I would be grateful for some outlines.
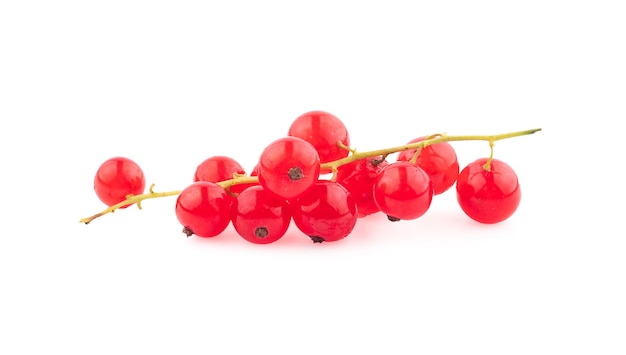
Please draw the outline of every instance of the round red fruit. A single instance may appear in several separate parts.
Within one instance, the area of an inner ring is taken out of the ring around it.
[[[381,156],[362,159],[340,166],[338,169],[336,181],[346,188],[354,198],[357,204],[359,217],[363,217],[379,211],[379,207],[375,204],[373,196],[373,186],[378,172],[388,164],[387,160],[382,160]]]
[[[241,165],[235,160],[229,157],[223,156],[212,156],[203,161],[197,168],[194,177],[194,182],[199,181],[218,182],[231,179],[236,175],[243,175],[245,172]],[[230,188],[232,192],[236,193],[240,192],[241,187],[236,187],[239,185],[235,185]]]
[[[356,202],[349,192],[342,186],[338,183],[323,180],[316,183],[312,189],[295,200],[290,202],[293,220],[299,230],[309,237],[316,243],[341,240],[350,234],[356,223],[358,216],[358,212]]]
[[[230,216],[231,198],[222,187],[213,182],[199,181],[193,183],[182,190],[177,199],[175,208],[176,216],[178,220],[184,228],[183,231],[187,236],[196,235],[200,237],[212,237],[216,236],[224,231],[230,222]]]
[[[442,142],[437,144],[429,145],[422,149],[417,158],[415,164],[424,170],[431,178],[435,195],[441,194],[454,185],[459,173],[459,165],[456,153],[452,145],[446,142]],[[410,161],[416,153],[415,149],[400,152],[397,159],[399,161]],[[425,137],[420,137],[409,142],[408,144],[415,143],[422,141]]]
[[[138,195],[143,193],[145,188],[145,177],[143,172],[139,165],[132,160],[124,157],[114,157],[104,162],[98,169],[94,179],[94,190],[99,199],[107,205],[112,206],[125,200],[128,195]],[[126,205],[121,208],[125,208],[130,205]]]
[[[274,242],[280,239],[286,232],[291,220],[291,215],[288,203],[263,189],[261,185],[255,185],[247,188],[240,193],[233,204],[231,210],[231,218],[234,228],[241,237],[250,242],[258,244],[266,244]]]
[[[346,127],[342,121],[334,115],[323,111],[311,111],[303,114],[296,118],[289,128],[288,135],[300,138],[312,144],[318,152],[321,164],[346,157],[349,151],[338,146],[338,141],[348,147],[350,143],[349,135]],[[330,171],[325,171],[321,173],[326,173]]]
[[[429,208],[434,194],[431,180],[427,173],[419,167],[405,161],[397,161],[389,164],[380,171],[374,183],[374,199],[381,212],[385,213],[391,221],[406,220],[415,219],[422,216]]]
[[[320,162],[318,153],[312,145],[301,138],[293,137],[283,137],[273,142],[266,147],[262,153],[258,165],[258,175],[260,184],[266,189],[280,198],[287,200],[295,198],[311,188],[318,179],[320,170]]]
[[[521,190],[516,173],[508,164],[496,159],[492,159],[489,165],[489,170],[484,169],[488,158],[481,158],[467,165],[460,173],[456,182],[457,200],[463,211],[471,218],[479,222],[489,224],[497,223],[508,219],[518,208],[521,198]]]

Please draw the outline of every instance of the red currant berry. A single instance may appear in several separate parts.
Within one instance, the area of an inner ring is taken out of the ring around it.
[[[373,187],[375,179],[379,171],[389,163],[385,160],[382,160],[381,156],[377,157],[362,159],[340,166],[338,169],[336,181],[346,188],[354,198],[358,207],[358,216],[363,217],[379,211],[379,207],[375,204],[373,196]]]
[[[177,198],[175,210],[178,221],[184,226],[183,232],[190,236],[194,234],[200,237],[212,237],[216,236],[225,230],[230,221],[230,216],[231,198],[222,187],[213,182],[199,181],[193,183],[184,189]]]
[[[353,229],[358,218],[358,214],[356,202],[349,192],[344,187],[337,183],[323,180],[316,183],[313,188],[295,200],[290,202],[292,213],[292,218],[298,229],[308,236],[316,243],[320,243],[324,241],[336,241],[345,238]]]
[[[386,214],[391,221],[406,220],[416,219],[424,214],[429,208],[434,194],[431,180],[427,173],[422,169],[405,161],[400,161],[389,164],[380,171],[374,183],[374,198],[375,202],[382,212]]]
[[[260,184],[267,190],[281,198],[287,200],[292,199],[300,195],[312,187],[318,179],[319,175],[320,165],[319,155],[313,146],[309,143],[297,137],[284,137],[273,142],[265,148],[261,155],[258,165],[259,168],[258,173]]]
[[[223,156],[215,156],[205,159],[197,168],[194,177],[194,182],[199,181],[218,182],[232,179],[236,173],[241,175],[245,174],[245,172],[241,165],[235,160],[229,157]],[[233,193],[240,192],[241,188],[235,185],[230,188]]]
[[[416,161],[416,165],[423,169],[431,178],[435,195],[441,194],[454,185],[459,173],[459,165],[456,153],[451,144],[443,142],[427,146],[421,150]],[[410,161],[417,150],[413,149],[400,152],[397,159],[399,161]],[[420,137],[409,142],[408,144],[414,143],[422,141],[425,137]]]
[[[237,197],[231,208],[231,218],[234,228],[241,237],[250,242],[258,244],[266,244],[274,242],[280,239],[286,232],[291,220],[291,215],[288,203],[265,190],[259,185],[251,186],[241,192]]]
[[[289,129],[288,134],[290,136],[298,137],[312,144],[318,152],[321,164],[346,157],[349,151],[338,146],[338,142],[342,142],[345,146],[349,146],[350,142],[348,131],[343,122],[335,116],[327,112],[321,111],[311,111],[303,114],[294,120]],[[322,173],[327,173],[331,171],[322,171]]]
[[[112,206],[125,200],[128,195],[138,195],[143,193],[145,188],[145,177],[143,171],[136,162],[124,157],[114,157],[104,162],[98,169],[94,179],[94,190],[99,199],[107,205]],[[130,205],[126,205],[121,208],[125,208]]]
[[[517,175],[511,167],[502,161],[495,159],[491,159],[489,171],[484,168],[488,158],[481,158],[471,163],[462,170],[457,180],[456,186],[458,203],[464,212],[471,218],[479,222],[490,224],[501,222],[510,217],[517,209],[521,199],[521,191]]]

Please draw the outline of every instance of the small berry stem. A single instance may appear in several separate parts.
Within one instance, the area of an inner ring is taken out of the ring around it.
[[[234,178],[229,180],[226,180],[216,183],[220,186],[225,189],[227,189],[235,185],[244,184],[250,184],[257,183],[259,182],[258,177],[255,176],[239,175],[238,176]]]
[[[356,149],[350,147],[345,145],[343,142],[339,141],[337,141],[337,146],[354,154],[356,153]]]
[[[148,199],[164,197],[178,195],[181,191],[179,190],[163,192],[153,192],[154,183],[149,187],[149,192],[145,194],[135,195],[128,195],[126,199],[121,202],[111,206],[104,210],[96,214],[86,218],[82,218],[79,223],[83,223],[88,224],[95,219],[106,214],[111,213],[120,208],[124,206],[134,204],[136,203],[139,209],[141,209],[141,201]]]
[[[486,162],[483,167],[485,171],[489,172],[490,170],[491,172],[491,161],[493,160],[494,150],[494,143],[493,141],[489,141],[490,150],[490,154]]]
[[[493,146],[495,141],[533,134],[542,130],[539,128],[493,135],[468,135],[448,136],[445,134],[434,134],[419,142],[388,148],[363,152],[358,152],[354,149],[347,147],[343,144],[339,145],[341,148],[349,150],[352,154],[348,155],[347,157],[319,165],[321,169],[331,170],[333,173],[333,178],[336,178],[337,169],[341,166],[359,160],[371,157],[380,156],[386,157],[391,154],[406,150],[415,149],[419,151],[427,146],[443,142],[462,141],[485,141],[489,142],[491,149],[491,154],[489,159],[485,165],[485,169],[489,170],[489,165],[493,156]],[[98,213],[86,218],[82,218],[79,222],[88,224],[95,219],[112,212],[126,205],[137,204],[140,209],[142,200],[178,195],[183,190],[176,190],[164,192],[153,192],[154,183],[149,188],[149,193],[137,195],[130,195],[124,200]],[[242,184],[259,183],[258,176],[236,175],[233,179],[222,181],[217,184],[227,190],[232,186]]]
[[[437,134],[432,136],[433,138],[426,139],[419,142],[388,148],[363,152],[358,152],[341,159],[336,160],[332,162],[321,164],[321,169],[333,169],[357,160],[380,155],[385,156],[402,151],[414,149],[422,149],[430,145],[444,142],[461,141],[481,141],[494,142],[500,140],[533,134],[541,130],[541,128],[512,132],[494,135],[467,135],[449,136],[445,134]]]
[[[409,162],[414,165],[416,164],[417,160],[417,159],[423,148],[421,144],[416,150]]]

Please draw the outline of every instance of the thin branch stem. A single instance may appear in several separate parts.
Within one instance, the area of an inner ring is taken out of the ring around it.
[[[494,142],[500,140],[532,134],[542,130],[540,128],[526,130],[493,135],[466,135],[448,136],[444,134],[440,135],[433,135],[436,137],[418,142],[389,148],[363,152],[358,152],[341,159],[336,160],[332,162],[321,164],[321,169],[330,169],[344,165],[352,162],[358,160],[374,156],[382,155],[384,156],[398,152],[407,150],[424,148],[430,145],[444,142],[461,141],[481,141]]]
[[[116,210],[121,208],[125,206],[131,205],[136,203],[139,209],[141,209],[141,203],[143,200],[170,196],[174,196],[180,194],[181,190],[177,190],[164,192],[154,192],[152,189],[154,185],[153,183],[148,192],[149,193],[137,195],[130,195],[123,201],[117,204],[113,205],[102,211],[96,214],[86,218],[81,218],[80,223],[88,224],[95,219],[109,213],[112,213]]]
[[[326,163],[320,165],[320,170],[333,171],[333,178],[336,178],[336,172],[339,167],[352,162],[370,157],[381,156],[385,158],[389,155],[397,152],[414,149],[421,150],[427,146],[443,142],[462,141],[485,141],[489,142],[491,149],[490,160],[493,156],[493,146],[495,141],[516,137],[533,134],[542,130],[540,128],[526,130],[493,135],[466,135],[448,136],[445,134],[434,134],[419,142],[393,147],[363,152],[358,152],[351,148],[340,145],[341,148],[349,150],[351,154],[344,158]],[[89,217],[80,219],[80,223],[88,224],[95,219],[129,205],[136,204],[140,210],[142,200],[179,195],[183,190],[176,190],[164,192],[153,192],[154,183],[149,189],[149,193],[137,195],[129,195],[125,200]],[[258,176],[235,175],[233,179],[222,181],[217,184],[228,191],[231,186],[242,184],[250,184],[259,183]],[[488,164],[484,168],[489,169]]]

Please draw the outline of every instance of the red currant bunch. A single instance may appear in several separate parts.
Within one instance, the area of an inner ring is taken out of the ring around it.
[[[418,137],[400,146],[359,153],[350,147],[350,137],[344,123],[335,115],[322,111],[311,111],[298,116],[286,131],[286,135],[276,139],[264,148],[255,167],[249,176],[235,158],[224,156],[210,156],[197,166],[193,179],[183,190],[157,193],[151,189],[145,194],[145,179],[141,168],[132,160],[122,157],[109,159],[99,167],[94,182],[94,189],[98,197],[109,207],[102,212],[80,221],[85,223],[119,208],[125,208],[144,199],[177,195],[174,212],[186,235],[210,238],[220,235],[231,223],[236,232],[246,241],[257,244],[268,244],[281,240],[292,222],[302,234],[316,243],[339,241],[350,235],[359,219],[378,213],[385,214],[390,221],[411,220],[422,217],[429,210],[432,200],[456,184],[456,197],[461,210],[474,221],[488,224],[502,222],[514,214],[520,202],[521,192],[516,173],[509,165],[493,157],[493,143],[498,140],[536,133],[538,129],[487,136],[450,136],[439,134]],[[480,140],[489,142],[491,153],[488,158],[480,158],[460,169],[456,153],[449,141]],[[390,154],[398,153],[396,160],[390,161]]]

